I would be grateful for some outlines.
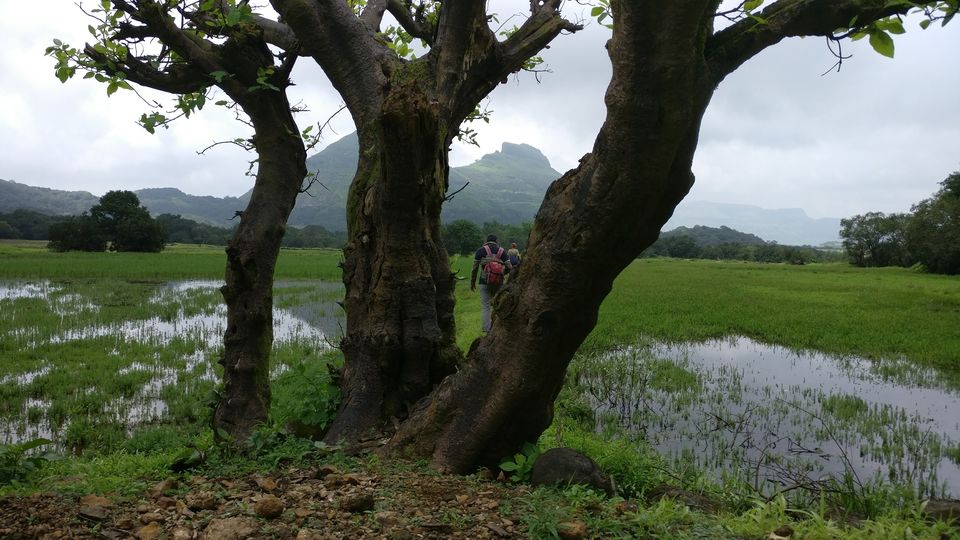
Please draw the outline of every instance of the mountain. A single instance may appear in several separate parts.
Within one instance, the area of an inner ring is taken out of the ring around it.
[[[561,176],[538,149],[525,144],[504,143],[501,150],[484,156],[470,165],[450,169],[449,201],[444,204],[442,217],[445,222],[463,218],[476,223],[492,221],[513,225],[533,219],[548,185]],[[771,210],[749,205],[716,203],[700,201],[682,201],[664,227],[665,232],[680,227],[725,227],[787,245],[818,245],[839,240],[839,218],[812,219],[799,208]],[[358,152],[357,136],[352,132],[307,159],[307,169],[318,173],[316,180],[299,198],[289,220],[293,226],[320,225],[330,231],[345,231],[345,206],[350,183],[355,172]],[[153,215],[169,213],[213,225],[229,227],[236,211],[245,208],[251,195],[250,191],[238,197],[218,197],[188,195],[174,188],[153,188],[136,191],[138,197]],[[0,213],[24,208],[55,215],[82,213],[98,202],[98,198],[88,192],[51,190],[0,180]]]
[[[503,143],[501,150],[484,156],[472,164],[450,169],[449,194],[456,192],[452,199],[444,204],[442,218],[445,222],[463,218],[477,223],[496,221],[507,224],[516,224],[532,220],[550,183],[561,175],[554,170],[547,159],[537,148],[524,144]],[[344,230],[346,201],[350,183],[355,173],[358,148],[357,136],[354,132],[333,143],[307,160],[308,171],[318,173],[316,183],[300,196],[289,221],[294,225],[320,224],[329,230]]]
[[[230,227],[233,223],[229,220],[234,217],[236,211],[241,210],[246,207],[249,200],[249,193],[239,197],[227,197],[221,198],[210,196],[201,196],[189,195],[175,188],[149,188],[135,191],[142,205],[147,207],[152,215],[169,214],[179,215],[184,218],[212,225],[223,227]]]
[[[698,225],[713,227],[725,226],[740,231],[757,235],[769,241],[774,241],[781,244],[801,246],[806,245],[816,246],[825,243],[839,240],[840,218],[811,218],[800,208],[780,209],[766,209],[752,205],[717,203],[702,201],[683,201],[676,209],[672,217],[662,229],[667,230],[682,226],[691,227]]]
[[[80,214],[99,202],[99,198],[86,191],[68,191],[37,187],[6,180],[0,179],[0,213],[8,213],[18,209],[31,210],[49,215],[71,215]]]

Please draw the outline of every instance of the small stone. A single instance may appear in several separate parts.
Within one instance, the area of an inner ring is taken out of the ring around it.
[[[352,513],[358,513],[373,510],[375,499],[373,495],[369,493],[362,493],[360,494],[346,496],[341,500],[339,505],[342,510]]]
[[[294,511],[294,515],[298,518],[303,519],[308,517],[314,514],[312,510],[305,508],[296,508]]]
[[[153,522],[159,522],[164,520],[163,514],[156,512],[149,512],[141,515],[139,519],[141,523],[146,524]]]
[[[172,540],[192,540],[195,536],[194,531],[190,528],[183,526],[178,526],[171,531],[171,536]]]
[[[135,521],[129,518],[122,518],[114,522],[116,528],[125,530],[129,530],[133,529],[136,525]]]
[[[161,496],[166,492],[175,488],[177,484],[174,479],[166,479],[156,484],[150,488],[147,492],[148,496],[155,499]]]
[[[565,522],[558,524],[557,529],[559,536],[562,540],[581,540],[587,537],[587,526],[583,522],[577,521],[573,521],[571,522]]]
[[[313,529],[304,528],[299,530],[296,536],[296,540],[325,540],[329,537],[320,532]]]
[[[195,511],[202,510],[210,510],[215,508],[219,505],[217,499],[211,492],[193,492],[186,495],[186,504],[188,508]]]
[[[333,474],[341,474],[341,472],[336,466],[329,464],[324,464],[319,467],[317,471],[316,478],[324,478],[328,475]]]
[[[374,518],[382,527],[387,528],[399,525],[401,521],[397,512],[391,511],[382,511],[374,514]]]
[[[274,492],[277,488],[277,483],[274,479],[267,477],[263,477],[261,478],[256,478],[255,481],[259,488],[263,490],[269,492]]]
[[[457,495],[456,494],[455,499],[459,504],[464,505],[468,503],[470,501],[471,497],[468,495]]]
[[[150,505],[144,504],[140,504],[136,506],[136,511],[141,514],[149,512],[151,509]]]
[[[162,529],[157,522],[151,522],[137,531],[136,536],[139,540],[155,540],[163,533]]]
[[[277,497],[273,495],[266,495],[257,501],[254,506],[254,511],[258,516],[271,519],[281,516],[285,508],[284,503]]]
[[[259,523],[255,518],[247,517],[230,517],[232,518],[218,519],[211,520],[203,532],[201,538],[205,540],[236,540],[255,537],[259,529]]]
[[[175,498],[169,497],[164,496],[159,498],[155,501],[158,507],[165,510],[175,507],[177,502]]]
[[[86,505],[84,506],[80,506],[78,512],[81,517],[97,521],[103,521],[109,516],[109,512],[106,508],[99,506],[90,506]]]

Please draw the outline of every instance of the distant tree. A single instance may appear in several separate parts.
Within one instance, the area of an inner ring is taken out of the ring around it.
[[[906,229],[910,216],[906,214],[886,214],[879,212],[871,212],[841,220],[840,236],[849,259],[852,264],[863,267],[898,266],[909,266],[912,262],[907,248]]]
[[[17,238],[18,231],[5,220],[0,220],[0,239],[12,239]]]
[[[167,242],[172,243],[226,245],[227,241],[232,234],[232,230],[199,222],[173,214],[159,214],[155,219],[163,229]]]
[[[911,254],[931,272],[949,274],[960,274],[960,171],[953,173],[941,183],[942,188],[931,198],[920,202],[912,208],[914,214],[907,228],[906,237]]]
[[[454,254],[467,255],[474,252],[484,240],[485,235],[479,226],[467,220],[460,219],[442,226],[441,235],[444,244],[448,253],[452,255]]]
[[[31,240],[48,240],[48,226],[63,218],[60,216],[53,216],[41,213],[33,210],[18,209],[6,214],[0,214],[0,221],[5,221],[14,230],[7,232],[13,235],[8,238],[13,238]]]
[[[71,251],[105,251],[107,243],[107,238],[97,222],[91,215],[85,213],[79,216],[71,216],[61,221],[49,225],[49,237],[48,248],[54,251],[62,252]]]
[[[109,191],[100,199],[99,203],[91,208],[90,213],[110,242],[110,250],[115,251],[158,252],[163,249],[165,242],[163,227],[151,217],[146,207],[140,205],[139,199],[133,191]]]

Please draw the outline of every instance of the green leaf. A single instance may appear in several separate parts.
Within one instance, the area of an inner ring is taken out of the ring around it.
[[[506,472],[510,472],[514,471],[518,469],[518,465],[516,463],[509,461],[505,461],[500,464],[500,468]]]
[[[932,22],[928,19],[922,19],[919,24],[922,29],[927,29],[931,23]]]
[[[892,38],[886,33],[882,31],[872,31],[870,34],[869,42],[873,49],[880,54],[889,58],[894,58],[894,43]]]
[[[603,7],[601,6],[596,6],[591,9],[591,15],[592,17],[596,17],[600,15],[605,11]]]
[[[108,84],[107,91],[107,96],[110,96],[117,91],[119,85],[116,81],[112,81],[112,82]]]
[[[763,0],[749,0],[744,3],[743,9],[747,12],[751,12],[759,7],[763,4]]]

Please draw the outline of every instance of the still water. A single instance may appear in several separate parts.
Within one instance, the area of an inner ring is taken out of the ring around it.
[[[877,478],[910,484],[926,495],[960,494],[960,393],[942,384],[936,372],[901,360],[870,361],[858,358],[839,358],[815,352],[801,352],[739,338],[676,345],[646,344],[609,353],[597,360],[619,366],[613,371],[595,371],[589,359],[580,381],[590,390],[598,411],[598,429],[610,430],[616,427],[645,438],[664,454],[708,468],[719,477],[735,478],[766,492],[803,484],[812,486],[828,478],[846,478],[861,485]],[[666,363],[681,371],[657,375]],[[688,382],[679,386],[668,381],[679,378]]]

